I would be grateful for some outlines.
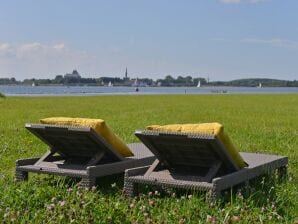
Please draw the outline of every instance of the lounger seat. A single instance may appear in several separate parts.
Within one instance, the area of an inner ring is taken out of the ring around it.
[[[127,196],[132,196],[136,194],[138,184],[143,184],[160,186],[163,188],[176,188],[191,189],[205,191],[211,191],[213,198],[219,197],[222,191],[231,187],[248,181],[253,178],[278,169],[281,176],[285,174],[288,161],[287,157],[281,156],[253,153],[240,153],[239,155],[247,165],[244,167],[239,167],[226,148],[226,146],[218,136],[214,134],[207,134],[187,133],[166,131],[146,130],[142,130],[135,133],[138,138],[146,145],[157,158],[151,166],[144,166],[126,170],[125,175],[124,191]]]
[[[132,156],[124,157],[110,144],[92,128],[41,124],[26,124],[26,128],[49,146],[49,151],[39,158],[20,159],[16,161],[16,180],[28,180],[28,172],[63,175],[82,178],[81,185],[88,187],[95,186],[97,177],[105,176],[119,173],[123,173],[126,169],[146,165],[150,165],[154,160],[154,156],[143,144],[137,143],[133,143],[127,145],[131,152]]]

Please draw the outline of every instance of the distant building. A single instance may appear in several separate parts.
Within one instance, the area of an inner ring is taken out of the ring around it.
[[[128,76],[127,66],[126,68],[124,80],[126,81],[130,79]]]
[[[67,79],[81,79],[81,77],[77,70],[73,70],[73,72],[72,73],[68,73],[64,75],[64,78]]]

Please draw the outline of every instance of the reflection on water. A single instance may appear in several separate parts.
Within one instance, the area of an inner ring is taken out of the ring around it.
[[[49,96],[54,95],[58,96],[91,95],[136,95],[169,94],[250,94],[279,93],[298,93],[298,87],[270,87],[266,88],[244,87],[199,87],[201,88],[193,87],[139,87],[137,93],[134,87],[112,87],[90,86],[34,86],[36,87],[28,86],[0,86],[0,92],[1,92],[8,96]]]

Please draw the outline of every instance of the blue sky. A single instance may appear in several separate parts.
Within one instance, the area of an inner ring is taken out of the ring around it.
[[[111,0],[107,1],[93,0],[47,0],[42,1],[36,0],[17,1],[13,0],[2,0],[0,4],[0,77],[14,77],[21,79],[33,77],[42,78],[53,78],[58,74],[64,74],[76,68],[84,77],[113,76],[123,76],[127,65],[130,77],[150,77],[154,79],[167,75],[178,76],[190,75],[194,77],[208,77],[212,80],[228,80],[241,78],[258,77],[286,79],[292,80],[298,78],[298,0],[154,0],[150,1],[136,0]]]

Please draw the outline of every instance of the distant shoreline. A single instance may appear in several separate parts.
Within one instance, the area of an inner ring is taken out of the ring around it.
[[[219,87],[223,86],[230,87],[298,87],[298,80],[281,80],[277,79],[257,78],[240,79],[228,81],[209,81],[209,79],[201,78],[203,77],[195,78],[188,76],[185,77],[179,76],[176,79],[171,76],[167,76],[163,79],[159,79],[155,80],[148,78],[135,78],[123,77],[125,78],[113,77],[86,78],[76,75],[79,77],[68,77],[66,74],[64,77],[60,75],[55,77],[55,79],[26,79],[22,81],[18,81],[14,78],[0,78],[0,85],[5,85],[48,86],[86,86],[111,87],[115,86],[122,87],[199,87]]]
[[[254,86],[236,85],[213,85],[209,84],[211,85],[202,85],[201,87],[191,86],[166,86],[158,86],[154,85],[150,86],[139,86],[119,85],[115,85],[111,87],[118,87],[137,88],[135,87],[144,88],[148,87],[153,88],[158,88],[162,87],[171,88],[204,88],[209,87],[207,88],[219,87],[217,88],[226,87],[235,87],[254,88],[259,88],[258,86]],[[67,85],[57,84],[39,84],[34,86],[35,87],[103,87],[112,88],[109,86],[96,85],[86,84],[71,84]],[[298,86],[272,86],[265,85],[260,88],[297,88]],[[15,86],[32,87],[32,85],[26,84],[0,84],[0,86]]]

